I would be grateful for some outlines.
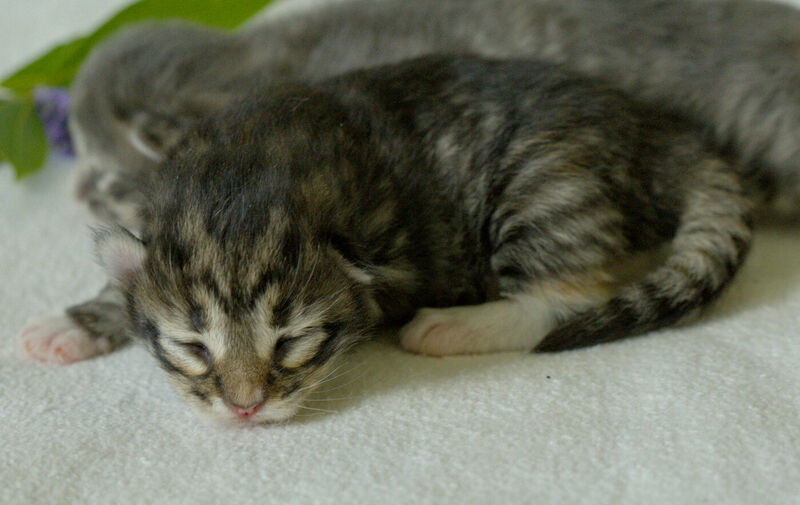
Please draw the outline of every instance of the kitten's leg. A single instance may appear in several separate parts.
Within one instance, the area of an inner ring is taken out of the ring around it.
[[[462,306],[440,309],[421,309],[413,319],[400,330],[401,345],[408,351],[435,356],[529,350],[536,346],[558,323],[591,306],[600,304],[609,298],[609,289],[603,272],[597,271],[572,280],[535,283],[527,291],[513,294],[503,299],[473,306]]]
[[[23,351],[29,356],[40,361],[67,364],[110,352],[128,340],[123,298],[121,293],[109,284],[102,289],[96,297],[78,305],[68,308],[63,315],[46,316],[33,319],[23,327],[18,336]]]
[[[622,214],[608,198],[604,182],[591,173],[571,164],[560,165],[547,158],[543,164],[532,158],[529,166],[518,173],[505,190],[491,219],[489,233],[494,251],[490,264],[501,289],[502,299],[480,305],[421,310],[413,320],[400,330],[401,345],[412,352],[437,355],[522,350],[530,350],[560,323],[579,312],[610,298],[611,278],[604,270],[609,261],[624,254],[628,248],[622,233]]]

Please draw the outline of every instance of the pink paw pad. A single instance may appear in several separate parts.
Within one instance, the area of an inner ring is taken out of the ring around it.
[[[110,351],[110,346],[108,340],[104,338],[94,338],[85,330],[76,325],[72,320],[65,316],[47,316],[33,319],[22,328],[18,336],[21,347],[26,355],[38,361],[64,364],[68,364],[87,359]]]

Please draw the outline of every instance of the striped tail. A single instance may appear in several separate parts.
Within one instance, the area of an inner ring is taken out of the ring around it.
[[[603,304],[578,313],[555,328],[535,347],[534,352],[553,352],[594,345],[626,338],[669,325],[695,314],[717,297],[737,272],[749,248],[752,233],[750,217],[753,205],[744,195],[739,177],[723,163],[715,160],[705,162],[697,176],[684,186],[683,206],[676,232],[670,244],[670,250],[665,262],[639,281],[623,287],[619,293]]]

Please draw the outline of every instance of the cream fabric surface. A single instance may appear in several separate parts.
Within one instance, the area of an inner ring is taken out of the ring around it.
[[[341,375],[329,384],[294,423],[236,430],[211,424],[187,409],[143,348],[133,345],[111,355],[66,367],[42,365],[19,359],[14,335],[30,316],[55,311],[90,296],[103,284],[103,275],[94,264],[85,216],[68,195],[69,162],[53,159],[42,173],[16,183],[7,167],[0,168],[0,504],[260,503],[501,504],[783,504],[800,503],[800,228],[761,230],[742,274],[705,318],[694,324],[626,342],[556,355],[500,355],[438,359],[407,355],[386,338],[363,346],[341,367]],[[39,1],[0,0],[0,74],[8,71],[51,44],[93,26],[124,2],[103,0]]]

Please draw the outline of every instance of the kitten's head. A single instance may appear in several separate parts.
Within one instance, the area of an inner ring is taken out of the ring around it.
[[[245,246],[246,238],[232,248],[204,230],[202,223],[186,221],[185,216],[175,216],[179,225],[150,236],[143,242],[121,229],[100,231],[97,235],[98,255],[115,283],[126,294],[128,311],[134,334],[144,340],[178,391],[189,404],[217,420],[260,422],[282,421],[296,414],[308,394],[334,372],[336,358],[367,333],[374,308],[362,286],[369,280],[324,239],[289,226],[279,226],[274,233],[258,237]],[[272,218],[283,220],[277,213]]]
[[[340,106],[298,84],[296,90],[286,90],[263,102],[251,99],[227,114],[209,119],[182,140],[166,161],[149,202],[147,224],[141,240],[119,229],[98,234],[98,254],[113,281],[126,296],[133,329],[143,338],[184,397],[202,411],[216,418],[274,421],[290,418],[301,406],[304,398],[331,373],[336,358],[363,336],[380,317],[380,310],[373,298],[373,278],[355,227],[366,226],[356,213],[343,208],[345,202],[359,203],[350,195],[363,159],[354,141],[344,141],[344,117]]]

